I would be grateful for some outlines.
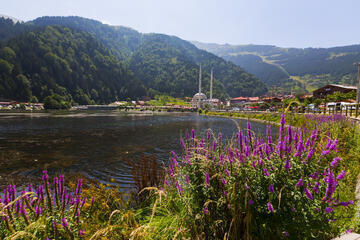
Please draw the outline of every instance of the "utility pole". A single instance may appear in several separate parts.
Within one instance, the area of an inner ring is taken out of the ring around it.
[[[213,87],[213,69],[211,69],[211,73],[210,86],[210,102],[212,99],[212,95],[213,91],[212,93]]]
[[[353,65],[358,67],[357,82],[357,91],[356,104],[359,104],[360,98],[360,62],[356,63],[353,63],[355,64]]]
[[[199,72],[199,93],[201,93],[201,82],[202,74],[201,65],[200,63]]]

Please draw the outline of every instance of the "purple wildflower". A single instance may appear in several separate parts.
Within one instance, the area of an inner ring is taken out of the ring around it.
[[[62,225],[64,228],[68,228],[68,223],[65,217],[63,218],[62,219]]]
[[[346,175],[346,171],[342,171],[337,177],[336,179],[338,180],[342,180],[345,176]]]
[[[311,193],[308,189],[309,188],[305,188],[304,190],[307,197],[311,200],[313,200],[314,199]]]
[[[341,158],[339,157],[335,157],[331,163],[331,165],[330,163],[331,167],[335,168],[341,160]]]
[[[206,172],[205,175],[205,182],[207,186],[210,184],[210,177],[209,173]]]
[[[308,153],[306,158],[307,160],[311,160],[314,154],[314,150],[315,149],[311,148]]]
[[[183,149],[186,149],[186,147],[183,139],[181,137],[180,140],[180,144]]]
[[[217,146],[216,140],[214,140],[213,143],[212,148],[214,152],[216,150],[216,146]]]
[[[42,212],[42,208],[40,206],[36,206],[35,211],[35,213],[37,217],[41,216]]]
[[[331,151],[327,149],[327,150],[322,151],[322,153],[320,154],[324,155],[328,155],[330,152]]]
[[[268,172],[267,168],[265,168],[263,169],[264,175],[265,176],[269,176],[269,172]]]
[[[222,178],[222,181],[223,185],[226,185],[227,183],[226,179],[224,178]]]
[[[295,186],[296,187],[302,187],[303,185],[303,180],[301,177]]]
[[[249,205],[253,205],[254,203],[252,199],[250,199],[248,203]]]
[[[207,215],[209,214],[209,211],[207,206],[205,207],[204,208],[204,214]]]
[[[329,213],[333,212],[334,209],[330,207],[326,207],[325,210],[328,214]]]
[[[319,192],[319,187],[320,183],[319,182],[315,182],[315,184],[313,188],[313,191],[318,194]]]
[[[185,177],[185,182],[188,184],[190,184],[190,180],[188,176],[186,174]]]
[[[182,195],[183,189],[181,185],[177,182],[176,181],[176,186],[180,196]]]
[[[49,177],[47,173],[47,170],[44,170],[43,173],[42,180],[44,181],[48,181]]]
[[[211,135],[210,131],[207,131],[207,140],[209,140],[211,136]]]
[[[273,184],[270,184],[269,187],[269,192],[272,193],[274,192],[274,188]]]
[[[325,181],[327,184],[326,194],[323,200],[331,198],[333,193],[334,193],[336,189],[337,183],[335,180],[335,178],[334,173],[329,170],[328,171],[326,178],[325,176]]]
[[[288,171],[291,167],[290,162],[291,161],[287,159],[285,162],[284,168]]]
[[[274,209],[271,203],[269,201],[267,204],[268,211],[273,212],[274,212]]]

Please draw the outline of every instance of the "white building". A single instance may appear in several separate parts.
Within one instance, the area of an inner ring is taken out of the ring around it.
[[[199,92],[194,95],[190,103],[190,107],[193,108],[204,108],[206,104],[207,105],[210,105],[208,106],[213,107],[213,104],[214,102],[212,98],[213,79],[213,70],[211,70],[210,89],[210,97],[208,100],[205,94],[201,92],[201,86],[202,76],[201,65],[200,63],[199,74]]]

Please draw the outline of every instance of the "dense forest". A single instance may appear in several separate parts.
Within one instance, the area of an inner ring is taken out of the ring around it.
[[[274,86],[290,89],[305,90],[310,91],[323,85],[329,83],[333,83],[351,85],[355,85],[356,77],[356,69],[352,63],[360,61],[360,45],[356,45],[330,48],[307,48],[303,49],[295,48],[284,48],[268,45],[228,45],[212,44],[193,42],[198,47],[213,53],[238,65],[256,76],[269,85],[269,87]]]
[[[95,39],[90,35],[84,32],[60,26],[45,26],[21,34],[1,45],[0,58],[0,95],[4,98],[14,99],[24,101],[41,101],[49,95],[56,94],[66,97],[68,101],[81,104],[104,103],[128,97],[134,97],[146,94],[145,88],[124,65],[117,60],[114,56]]]
[[[192,96],[197,90],[199,64],[203,66],[203,91],[209,91],[210,68],[214,68],[214,96],[222,99],[241,95],[248,96],[261,95],[267,92],[267,87],[258,79],[241,68],[213,54],[197,48],[192,44],[177,37],[160,34],[143,34],[127,27],[106,25],[98,21],[79,17],[42,17],[26,23],[13,23],[10,19],[0,18],[0,74],[2,86],[0,90],[0,98],[4,98],[27,101],[42,101],[46,96],[57,94],[74,103],[84,104],[95,103],[107,103],[112,101],[125,99],[129,97],[135,99],[147,96],[153,97],[158,94],[166,94],[176,97]]]
[[[261,95],[266,93],[267,89],[265,85],[255,77],[234,64],[223,59],[211,53],[199,49],[191,43],[176,37],[162,34],[142,34],[130,28],[119,26],[112,26],[104,24],[98,21],[79,17],[42,17],[30,22],[36,25],[50,25],[57,24],[80,29],[93,35],[111,51],[120,60],[124,60],[130,64],[135,76],[139,78],[146,86],[151,86],[150,93],[157,92],[162,92],[169,93],[173,96],[191,96],[196,90],[198,73],[194,74],[198,70],[188,68],[181,64],[185,61],[199,68],[198,64],[202,64],[205,74],[205,84],[204,88],[207,89],[208,75],[212,67],[214,70],[215,86],[220,88],[214,89],[216,97],[223,97],[229,95],[233,97],[242,95],[249,96]],[[184,83],[184,76],[186,76],[186,80],[192,86],[181,86],[179,82]],[[168,87],[164,87],[163,84],[158,84],[156,88],[152,84],[153,81],[162,82]],[[224,85],[225,91],[217,82],[218,81]],[[179,61],[174,65],[174,58]],[[179,76],[180,71],[189,71],[184,72]],[[179,86],[176,88],[170,88],[170,87]]]

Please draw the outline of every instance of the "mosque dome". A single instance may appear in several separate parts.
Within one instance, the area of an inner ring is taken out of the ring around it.
[[[198,100],[196,101],[202,100],[206,100],[207,98],[205,94],[203,93],[197,93],[193,96],[193,100]]]

